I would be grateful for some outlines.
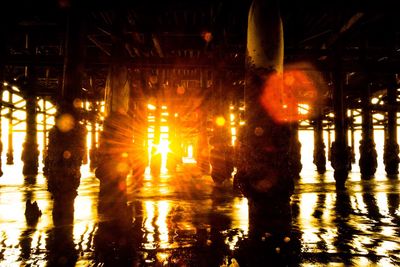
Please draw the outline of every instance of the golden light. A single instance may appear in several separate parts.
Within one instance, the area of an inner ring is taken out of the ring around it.
[[[299,114],[303,115],[307,115],[309,112],[309,108],[311,107],[307,104],[299,104],[298,107]]]
[[[61,132],[67,132],[73,129],[75,125],[75,121],[72,115],[67,113],[64,114],[63,114],[57,119],[56,124],[56,125]]]
[[[221,127],[225,125],[225,118],[221,116],[217,117],[215,121],[216,125]]]
[[[149,110],[156,110],[156,107],[154,105],[149,103],[147,106]]]
[[[308,103],[314,103],[317,99],[317,89],[312,79],[305,72],[297,70],[290,70],[282,74],[272,74],[265,80],[263,92],[260,98],[260,101],[265,110],[271,118],[278,122],[285,122],[296,121],[300,119],[305,119],[307,114],[309,113],[299,112],[298,107],[299,103],[305,101]]]
[[[168,260],[168,259],[170,256],[170,254],[163,252],[158,252],[156,255],[157,260],[162,263],[163,263]]]
[[[71,152],[67,150],[63,152],[63,158],[68,159],[71,157]]]
[[[232,136],[231,143],[232,146],[235,146],[237,138],[235,137],[237,136]]]
[[[188,158],[193,158],[193,145],[190,144],[188,147]]]
[[[201,33],[203,39],[208,43],[213,39],[213,37],[212,33],[207,31],[203,31],[202,34]]]
[[[285,85],[290,86],[292,86],[294,84],[295,80],[296,79],[292,76],[294,75],[289,75],[291,74],[287,75],[286,75],[284,79],[284,81]]]
[[[178,86],[176,90],[177,94],[182,95],[185,93],[185,88],[182,86]]]
[[[168,140],[161,140],[160,144],[156,145],[156,154],[161,154],[166,156],[170,151],[169,147],[169,143]]]
[[[168,217],[170,210],[170,203],[167,201],[157,201],[156,208],[156,212],[158,212],[157,221],[156,219],[155,223],[158,227],[160,246],[160,248],[167,248],[169,244],[169,234],[168,221]],[[159,258],[164,258],[161,253]]]
[[[118,172],[123,173],[127,172],[129,169],[129,165],[125,162],[121,162],[117,164],[116,169]]]
[[[83,101],[79,98],[75,98],[73,101],[73,106],[76,108],[82,108],[83,106]]]
[[[371,103],[373,104],[377,104],[379,102],[379,98],[374,97],[374,98],[371,99]]]
[[[144,247],[147,248],[153,248],[152,244],[154,241],[155,229],[155,225],[153,224],[155,216],[155,207],[154,209],[155,202],[153,201],[144,201],[144,216],[146,216],[147,220],[145,220],[143,227],[145,228],[144,243]]]

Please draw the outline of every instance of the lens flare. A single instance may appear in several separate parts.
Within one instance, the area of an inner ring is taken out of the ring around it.
[[[308,118],[311,115],[310,112],[299,111],[299,106],[305,106],[311,108],[317,100],[318,96],[316,85],[318,81],[314,81],[308,73],[300,70],[289,70],[281,74],[272,74],[265,80],[263,91],[260,98],[260,102],[267,113],[277,122],[283,123],[286,122],[292,122]]]
[[[73,106],[78,109],[78,108],[82,108],[83,106],[83,101],[79,98],[75,98],[73,101]]]
[[[61,132],[67,132],[73,129],[75,125],[75,121],[72,115],[67,113],[60,115],[56,122],[56,125]]]
[[[170,151],[169,146],[169,142],[166,140],[162,140],[156,147],[156,154],[158,154],[167,155]]]
[[[176,91],[178,95],[182,95],[185,94],[185,90],[186,91],[184,87],[182,86],[178,86]]]
[[[221,127],[225,125],[225,118],[221,116],[217,117],[215,121],[216,125]]]
[[[156,110],[156,107],[152,104],[149,103],[147,107],[148,107],[149,110]]]
[[[211,40],[213,39],[213,36],[211,32],[207,31],[203,31],[201,35],[203,39],[204,40],[208,43],[212,41]]]
[[[71,156],[71,152],[67,150],[63,152],[63,158],[65,159],[69,159]]]

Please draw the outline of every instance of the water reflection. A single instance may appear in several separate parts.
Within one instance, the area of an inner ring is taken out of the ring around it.
[[[35,201],[33,202],[34,198],[34,191],[32,187],[36,182],[36,177],[27,177],[24,181],[24,187],[22,201],[24,203],[26,203],[25,209],[26,229],[22,231],[20,238],[20,243],[19,243],[21,250],[20,256],[22,261],[30,260],[31,253],[32,241],[32,237],[36,231],[36,229],[41,212],[38,207]],[[32,202],[36,204],[35,206]]]
[[[203,265],[208,263],[212,266],[221,266],[224,260],[224,256],[229,255],[229,248],[225,239],[229,241],[228,242],[235,238],[236,233],[227,231],[224,236],[222,232],[228,229],[232,229],[232,219],[228,212],[223,212],[223,210],[232,205],[232,191],[222,187],[214,187],[211,195],[212,199],[211,209],[209,209],[207,217],[210,226],[209,231],[209,235],[206,244],[205,254],[203,258],[208,260]]]
[[[95,257],[95,261],[98,263],[102,263],[106,266],[132,266],[135,254],[133,247],[132,208],[127,204],[125,192],[120,192],[113,194],[115,200],[111,201],[107,195],[100,193],[98,211],[100,220],[98,226],[94,239]]]
[[[400,203],[400,197],[398,193],[393,193],[391,192],[387,194],[387,199],[388,211],[392,219],[392,222],[398,225],[400,225],[400,215],[399,211]],[[400,231],[397,231],[397,236],[400,236]]]
[[[299,259],[300,250],[299,233],[292,228],[291,206],[289,200],[284,201],[273,199],[269,199],[264,202],[249,200],[249,236],[240,241],[234,257],[241,266],[266,266],[270,264],[274,266],[294,266],[298,265],[300,258]]]
[[[48,236],[46,241],[47,257],[47,266],[75,266],[79,255],[77,250],[76,250],[73,238],[74,206],[75,196],[70,196],[66,195],[66,196],[55,198],[53,202],[53,211],[52,211],[54,227],[47,233]]]
[[[342,191],[337,193],[336,197],[335,208],[336,215],[333,219],[333,222],[337,230],[337,232],[334,238],[333,243],[340,258],[345,265],[348,266],[352,265],[352,255],[355,251],[353,238],[357,231],[351,223],[351,217],[350,217],[353,212],[350,200],[350,197],[347,191]]]
[[[347,191],[338,191],[334,194],[319,188],[317,193],[301,193],[293,198],[292,204],[294,224],[301,230],[303,262],[315,267],[314,263],[342,263],[346,266],[363,266],[367,265],[380,266],[397,266],[399,262],[398,252],[400,247],[400,239],[395,234],[398,225],[396,221],[396,213],[399,209],[398,192],[383,192],[377,190],[386,190],[393,187],[387,187],[373,181],[360,181],[359,186],[353,186]],[[311,192],[310,184],[300,184],[300,191]],[[388,204],[391,198],[393,204]],[[333,206],[329,203],[334,200]]]
[[[336,192],[332,181],[322,176],[315,176],[310,184],[307,179],[298,181],[296,193],[292,197],[291,202],[279,203],[267,199],[261,207],[234,193],[229,184],[224,188],[215,188],[211,177],[186,175],[182,172],[166,177],[162,175],[156,179],[147,176],[140,191],[136,190],[132,193],[115,195],[109,198],[99,197],[99,185],[92,173],[86,173],[82,180],[77,197],[51,200],[46,190],[46,184],[40,175],[34,180],[12,176],[11,166],[0,180],[0,266],[191,266],[228,266],[236,261],[241,266],[266,266],[292,265],[317,266],[335,264],[354,266],[398,266],[400,262],[400,211],[399,182],[382,178],[378,181],[351,180],[347,191]],[[36,201],[43,215],[39,216],[25,216],[26,205]]]

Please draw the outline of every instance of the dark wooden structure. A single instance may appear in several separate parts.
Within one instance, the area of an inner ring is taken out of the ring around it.
[[[49,188],[55,194],[61,190],[75,190],[79,184],[79,168],[83,159],[85,131],[80,121],[88,121],[96,130],[96,123],[103,123],[103,133],[97,145],[96,133],[93,129],[91,157],[96,160],[95,165],[116,160],[114,167],[124,163],[143,172],[144,159],[139,167],[126,160],[126,156],[146,150],[146,136],[135,128],[145,126],[142,111],[150,99],[156,99],[156,121],[160,120],[161,102],[169,102],[175,109],[189,98],[199,99],[189,112],[203,115],[195,130],[203,147],[207,145],[208,123],[218,116],[227,116],[230,104],[237,109],[254,102],[246,102],[246,91],[252,93],[248,79],[245,90],[246,57],[249,9],[252,1],[205,0],[197,1],[93,1],[64,0],[28,1],[16,1],[1,2],[0,33],[0,76],[3,82],[2,91],[11,90],[15,85],[26,99],[27,123],[27,136],[24,148],[24,174],[31,175],[37,174],[37,147],[35,117],[36,97],[46,97],[58,106],[58,118],[72,120],[72,130],[64,132],[55,127],[50,132],[46,171],[49,177]],[[360,164],[363,177],[370,178],[375,173],[376,159],[372,130],[372,113],[385,113],[386,137],[384,159],[388,175],[398,174],[397,114],[398,108],[397,97],[400,67],[400,15],[385,0],[373,3],[334,1],[296,1],[260,1],[277,4],[283,28],[283,51],[282,66],[285,71],[300,71],[310,77],[317,90],[317,100],[310,104],[308,127],[315,129],[315,142],[314,159],[319,173],[324,173],[326,161],[323,129],[334,127],[335,137],[329,157],[334,168],[337,187],[344,188],[351,161],[351,148],[348,143],[349,120],[347,110],[362,109],[362,123],[363,135]],[[226,136],[230,130],[212,126],[215,149],[211,153],[212,163],[222,165],[213,169],[231,169],[233,163],[226,163],[233,151]],[[292,154],[286,191],[290,192],[290,184],[298,175],[300,164],[296,122],[277,130],[272,137],[287,131],[290,147],[281,151]],[[257,110],[246,106],[249,123],[257,128]],[[98,104],[106,96],[107,110],[104,122],[98,115]],[[208,171],[208,157],[198,149],[198,158],[203,170]],[[103,169],[97,174],[107,184],[115,173]],[[242,137],[239,132],[239,142],[255,147],[247,133]],[[78,104],[82,100],[91,103],[91,112],[84,112]],[[63,176],[74,176],[72,185],[60,186]],[[12,125],[12,101],[2,103],[2,108],[10,108],[9,119]],[[311,99],[299,89],[298,103]],[[7,163],[12,163],[12,147],[8,146]],[[371,97],[379,97],[382,101],[377,104],[371,103]],[[120,140],[120,149],[114,149],[114,140]],[[126,127],[116,127],[126,121],[133,121]],[[216,176],[222,179],[229,178],[221,171]],[[265,123],[275,129],[278,125]],[[154,158],[150,165],[158,165]]]

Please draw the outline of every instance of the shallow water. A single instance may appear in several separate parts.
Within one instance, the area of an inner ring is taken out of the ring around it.
[[[400,266],[400,199],[399,180],[379,175],[372,181],[361,181],[358,173],[351,173],[345,192],[336,192],[331,170],[321,177],[312,171],[303,171],[301,180],[296,183],[296,191],[291,200],[291,221],[278,221],[291,227],[287,235],[276,234],[273,229],[259,236],[253,234],[254,228],[248,217],[249,207],[247,199],[232,191],[230,183],[221,188],[215,188],[211,177],[198,175],[195,167],[188,165],[173,175],[164,174],[157,178],[146,175],[140,187],[137,181],[128,180],[127,202],[119,203],[105,209],[99,204],[98,181],[85,165],[82,169],[82,177],[78,195],[71,203],[71,209],[63,207],[53,214],[53,201],[46,189],[46,181],[40,174],[34,179],[24,179],[20,174],[21,166],[3,166],[4,174],[0,179],[0,266],[230,266],[276,266]],[[36,201],[43,214],[36,222],[28,222],[24,214],[26,200]]]

